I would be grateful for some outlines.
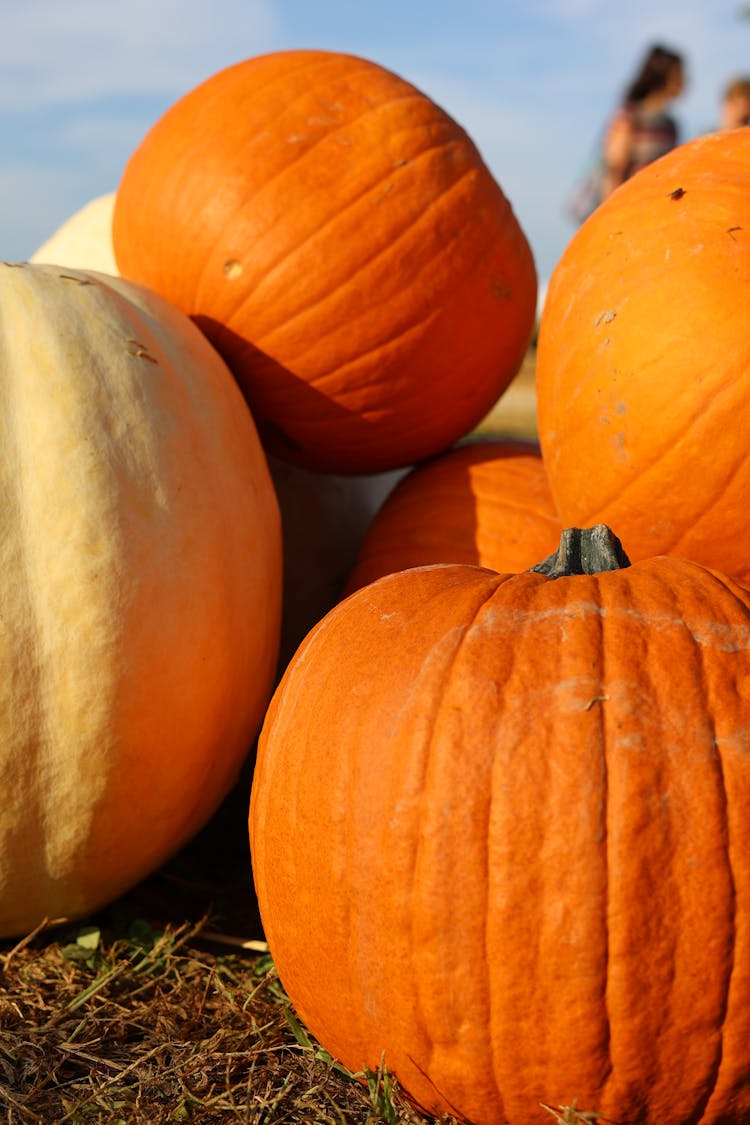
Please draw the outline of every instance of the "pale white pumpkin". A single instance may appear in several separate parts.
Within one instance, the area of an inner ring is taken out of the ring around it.
[[[32,254],[29,260],[34,263],[56,264],[73,268],[91,269],[111,275],[118,275],[112,244],[111,228],[115,197],[115,192],[110,192],[92,199],[69,218]]]
[[[306,634],[339,600],[363,541],[375,515],[392,489],[408,469],[352,476],[316,472],[290,464],[269,454],[268,461],[282,516],[284,564],[283,603],[279,672],[283,671]]]
[[[317,472],[294,466],[269,454],[268,460],[281,511],[284,545],[282,624],[279,671],[283,669],[306,634],[337,602],[371,521],[390,490],[407,470],[350,476]],[[115,275],[119,274],[114,257],[111,230],[115,196],[113,192],[93,200],[68,220],[32,257],[32,261],[52,262],[62,266],[89,268]]]
[[[111,900],[161,864],[206,822],[231,787],[258,731],[272,687],[280,639],[281,539],[277,500],[251,414],[222,360],[188,318],[144,288],[114,277],[41,265],[2,265],[0,269],[0,859],[0,935],[23,933],[45,918],[80,916]]]

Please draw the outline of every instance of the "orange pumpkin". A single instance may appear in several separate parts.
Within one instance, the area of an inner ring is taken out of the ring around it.
[[[750,757],[748,750],[750,659],[750,591],[685,559],[662,557],[630,565],[616,550],[596,551],[602,528],[564,536],[565,552],[542,572],[502,575],[462,564],[422,567],[383,577],[340,603],[307,637],[275,693],[261,735],[250,813],[251,850],[261,915],[275,965],[298,1013],[325,1048],[352,1070],[385,1064],[425,1110],[454,1113],[479,1125],[541,1125],[551,1119],[539,1102],[599,1113],[605,1120],[671,1125],[750,1121]]]
[[[418,467],[401,479],[379,509],[362,543],[344,593],[348,593],[384,575],[415,566],[444,562],[456,562],[477,565],[508,573],[524,570],[553,550],[562,529],[552,503],[538,446],[531,441],[487,440],[462,445]]]
[[[487,413],[519,368],[535,324],[536,272],[528,242],[507,200],[467,133],[427,96],[396,75],[368,60],[330,51],[292,50],[252,58],[216,73],[172,106],[150,131],[129,160],[117,192],[113,223],[113,244],[119,271],[154,288],[195,319],[229,364],[249,400],[267,448],[290,461],[330,472],[372,472],[410,465],[455,443]]]
[[[603,521],[617,528],[635,559],[662,553],[679,553],[739,577],[750,578],[750,529],[746,503],[750,490],[750,338],[745,311],[750,284],[750,129],[697,138],[651,165],[620,187],[575,234],[553,273],[541,320],[537,357],[538,432],[554,499],[564,523],[582,525]]]

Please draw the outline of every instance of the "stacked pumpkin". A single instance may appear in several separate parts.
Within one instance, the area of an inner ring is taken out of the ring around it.
[[[255,882],[270,948],[293,1003],[326,1048],[353,1070],[386,1064],[420,1105],[485,1125],[549,1120],[540,1102],[590,1109],[618,1122],[746,1121],[750,1115],[749,962],[745,921],[750,863],[746,682],[750,673],[750,593],[730,576],[749,577],[740,503],[748,469],[736,423],[745,407],[743,322],[725,286],[745,290],[750,262],[744,239],[750,143],[744,133],[695,143],[625,184],[572,241],[551,282],[539,338],[538,389],[541,450],[495,443],[449,451],[487,411],[518,370],[534,324],[536,278],[527,240],[467,134],[417,89],[369,61],[315,50],[255,58],[212,77],[171,108],[132,156],[114,199],[113,246],[122,279],[31,266],[3,271],[22,310],[45,285],[68,286],[51,330],[24,345],[60,445],[23,403],[29,379],[16,379],[6,447],[14,472],[4,508],[17,519],[5,555],[25,577],[7,611],[13,626],[4,771],[17,796],[5,817],[2,867],[6,933],[54,911],[84,912],[133,881],[194,831],[230,784],[266,708],[279,641],[280,534],[267,456],[304,471],[346,476],[418,468],[397,485],[372,525],[344,600],[313,627],[286,669],[263,720],[249,821]],[[46,353],[76,376],[57,388]],[[133,807],[141,807],[147,830],[128,834]],[[694,561],[651,555],[688,546]],[[73,768],[66,755],[72,732],[81,747]],[[561,520],[598,526],[561,534]],[[171,362],[172,332],[186,354]],[[702,335],[723,328],[711,353]]]
[[[508,202],[466,132],[429,98],[394,73],[364,59],[332,52],[298,50],[259,56],[223,70],[181,98],[154,126],[130,158],[117,192],[112,227],[117,268],[125,275],[150,285],[194,319],[227,361],[250,403],[267,448],[294,463],[328,471],[365,473],[403,467],[446,449],[478,424],[519,369],[534,326],[537,278],[530,248]]]
[[[662,553],[681,554],[740,578],[750,579],[750,541],[747,498],[750,493],[750,459],[746,434],[750,425],[750,339],[744,314],[750,274],[750,130],[704,136],[682,146],[632,180],[586,222],[565,251],[551,279],[538,342],[537,379],[539,435],[554,500],[564,523],[610,522],[636,559]]]
[[[81,916],[122,892],[184,844],[216,809],[250,752],[272,690],[280,651],[282,667],[308,627],[336,602],[369,519],[387,490],[410,465],[449,446],[485,414],[520,366],[534,324],[536,280],[532,253],[508,202],[464,130],[410,83],[365,60],[323,51],[294,51],[253,59],[216,75],[173,107],[133,155],[117,192],[92,201],[24,265],[2,267],[0,283],[13,334],[5,333],[5,554],[15,574],[4,597],[6,726],[2,757],[8,799],[0,839],[0,934],[20,934],[48,917]],[[300,591],[281,581],[283,568],[304,594],[292,625],[281,613]],[[309,565],[310,553],[326,560],[322,573]]]
[[[665,1124],[750,1121],[750,859],[748,738],[750,653],[747,414],[748,336],[743,301],[750,279],[750,135],[745,131],[693,141],[619,188],[572,240],[552,278],[541,324],[537,362],[538,423],[553,519],[593,528],[562,533],[560,551],[526,574],[498,574],[462,562],[386,573],[395,554],[422,534],[407,489],[430,465],[400,483],[379,513],[363,549],[363,568],[384,559],[383,576],[361,586],[312,630],[274,695],[261,735],[250,817],[256,885],[267,935],[282,979],[300,1013],[325,1046],[351,1068],[377,1067],[382,1055],[422,1107],[483,1125],[548,1121],[549,1107],[574,1120],[574,1107],[606,1120]],[[624,531],[625,553],[603,520]]]

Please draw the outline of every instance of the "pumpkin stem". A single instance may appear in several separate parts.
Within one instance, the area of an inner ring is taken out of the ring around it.
[[[590,528],[569,528],[562,531],[559,548],[546,559],[529,569],[533,572],[538,572],[554,578],[579,574],[594,574],[629,567],[631,563],[623,548],[620,540],[606,524],[600,524]]]

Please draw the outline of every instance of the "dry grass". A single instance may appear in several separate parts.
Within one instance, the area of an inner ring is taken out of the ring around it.
[[[388,1074],[369,1074],[364,1085],[336,1065],[307,1036],[292,1014],[268,958],[213,953],[201,941],[206,921],[154,931],[146,921],[136,921],[125,936],[112,938],[91,925],[52,941],[37,940],[5,953],[0,1011],[0,1101],[10,1122],[219,1122],[423,1122],[390,1084]]]
[[[306,1123],[422,1125],[435,1121],[416,1112],[386,1072],[351,1076],[310,1039],[294,1015],[263,947],[251,885],[241,793],[234,795],[206,832],[172,863],[114,906],[83,922],[41,930],[19,941],[0,943],[0,1112],[0,1120],[13,1125],[104,1122],[131,1125],[185,1122]]]

